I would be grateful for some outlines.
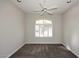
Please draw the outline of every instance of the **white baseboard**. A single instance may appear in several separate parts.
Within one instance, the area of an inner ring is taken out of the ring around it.
[[[79,58],[79,55],[68,46],[67,46],[64,44],[63,44],[66,48],[74,54]]]
[[[23,44],[14,51],[8,56],[6,57],[8,58],[12,55],[22,47],[26,44],[25,43]]]
[[[56,43],[48,42],[26,42],[26,44],[63,44],[60,42],[54,42]]]
[[[79,55],[77,53],[72,50],[70,51],[73,53],[79,58]]]

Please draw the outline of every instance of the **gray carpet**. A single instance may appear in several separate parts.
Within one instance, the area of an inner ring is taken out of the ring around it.
[[[76,56],[71,52],[69,51],[62,45],[61,44],[57,45],[53,44],[55,45],[51,44],[35,44],[37,45],[33,44],[27,44],[23,46],[23,47],[10,57],[11,58],[77,58],[77,56]]]

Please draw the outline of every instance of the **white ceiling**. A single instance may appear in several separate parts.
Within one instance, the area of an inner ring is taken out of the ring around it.
[[[61,14],[67,10],[79,1],[79,0],[72,0],[72,2],[68,4],[67,2],[66,4],[67,0],[22,0],[22,2],[20,3],[17,2],[17,0],[12,0],[12,2],[13,2],[23,10],[26,12],[30,12],[36,10],[40,10],[40,6],[39,3],[42,3],[43,6],[47,8],[51,8],[55,7],[59,8],[56,10],[52,10],[51,12],[59,14]]]

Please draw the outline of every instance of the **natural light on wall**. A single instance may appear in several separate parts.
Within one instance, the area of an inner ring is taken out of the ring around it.
[[[48,20],[37,20],[35,23],[35,37],[52,37],[52,21]]]

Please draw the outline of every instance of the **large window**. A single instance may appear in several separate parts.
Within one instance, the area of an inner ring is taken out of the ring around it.
[[[37,20],[35,23],[35,37],[52,37],[52,21],[48,20]]]

